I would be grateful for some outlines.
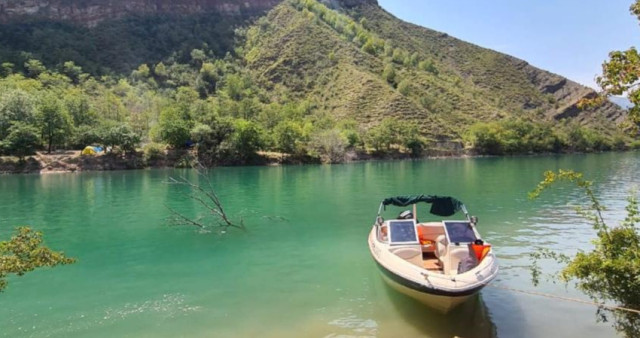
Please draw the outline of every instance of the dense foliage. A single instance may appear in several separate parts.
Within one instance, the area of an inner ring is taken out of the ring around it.
[[[95,27],[90,28],[59,22],[23,22],[2,25],[0,31],[0,60],[15,64],[18,70],[23,70],[30,59],[40,60],[48,67],[54,69],[62,69],[64,61],[72,61],[89,73],[95,75],[123,73],[129,73],[143,63],[154,64],[176,54],[181,62],[186,62],[192,49],[205,47],[219,56],[223,56],[227,53],[234,50],[234,28],[243,22],[244,16],[231,16],[212,13],[205,13],[197,15],[182,16],[176,15],[146,16],[134,16],[112,21],[104,21]]]
[[[127,78],[104,76],[95,79],[71,62],[66,62],[66,68],[76,70],[73,74],[48,69],[36,60],[28,60],[27,65],[32,71],[23,74],[15,72],[0,78],[0,136],[3,154],[24,157],[39,148],[49,151],[58,148],[81,149],[88,145],[100,145],[109,151],[132,152],[143,143],[156,142],[175,149],[185,149],[194,144],[201,163],[252,163],[260,150],[270,150],[300,156],[309,156],[329,162],[339,162],[348,148],[364,150],[366,146],[382,152],[392,149],[414,151],[420,148],[420,137],[415,127],[394,126],[399,122],[391,118],[384,121],[382,125],[391,126],[392,130],[385,131],[378,127],[368,132],[358,129],[356,122],[339,121],[318,111],[313,101],[289,99],[286,94],[274,96],[256,84],[240,59],[229,57],[217,60],[211,51],[195,49],[187,63],[179,63],[173,59],[153,65],[142,64]]]
[[[552,258],[566,264],[559,276],[566,281],[575,280],[577,288],[583,291],[594,300],[600,303],[612,301],[625,308],[640,311],[640,230],[637,225],[640,221],[636,192],[632,192],[628,199],[627,216],[618,226],[609,227],[603,218],[601,213],[606,209],[599,202],[592,189],[592,182],[585,180],[582,174],[571,171],[560,170],[559,172],[547,172],[544,179],[529,196],[535,198],[552,185],[561,181],[571,182],[584,191],[589,202],[588,206],[579,210],[580,214],[590,221],[596,234],[592,249],[588,251],[580,251],[572,257],[542,249],[534,255],[534,282],[539,274],[537,259],[546,258]],[[637,337],[640,332],[640,317],[638,313],[621,310],[613,311],[615,328],[629,337]],[[599,312],[601,318],[606,319],[606,310],[602,307]]]
[[[620,130],[608,135],[601,131],[586,126],[582,126],[577,123],[550,123],[530,121],[519,119],[507,119],[493,122],[480,122],[471,126],[465,136],[468,146],[480,154],[497,155],[506,155],[536,153],[581,152],[589,152],[627,149],[631,141]]]
[[[0,241],[0,293],[6,288],[7,284],[6,277],[10,275],[16,275],[21,276],[37,268],[44,267],[51,267],[63,264],[72,264],[75,260],[67,257],[62,253],[53,251],[42,244],[42,234],[27,227],[19,227],[14,235],[9,241]]]

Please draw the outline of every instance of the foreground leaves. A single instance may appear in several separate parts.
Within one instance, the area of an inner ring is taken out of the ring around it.
[[[565,282],[575,281],[577,288],[598,303],[613,302],[627,309],[640,310],[640,233],[637,226],[640,221],[636,192],[632,192],[628,198],[628,204],[626,208],[627,216],[618,226],[608,227],[602,216],[604,209],[592,190],[592,182],[584,179],[582,174],[572,171],[561,170],[557,172],[546,172],[544,179],[530,195],[530,198],[537,198],[540,194],[551,186],[562,181],[573,183],[583,191],[590,202],[585,208],[578,209],[578,213],[590,221],[597,235],[593,241],[594,247],[591,251],[580,251],[571,257],[542,248],[532,255],[533,260],[532,277],[537,284],[541,271],[537,263],[539,259],[552,259],[565,265],[558,277]],[[632,312],[613,311],[614,325],[617,330],[628,336],[638,336],[640,332],[640,315]],[[600,308],[598,314],[600,320],[607,321],[607,315],[610,311]]]
[[[633,105],[629,110],[628,122],[630,129],[636,136],[640,131],[640,55],[634,46],[629,49],[624,51],[612,51],[609,55],[609,60],[603,63],[602,68],[602,75],[596,78],[597,83],[602,88],[603,93],[597,97],[584,100],[580,102],[580,106],[595,106],[600,105],[605,102],[607,97],[614,95],[627,95]],[[631,14],[635,16],[640,20],[640,0],[635,0],[630,9]]]
[[[6,277],[11,274],[21,276],[37,268],[44,267],[51,267],[61,265],[74,263],[75,259],[66,257],[62,252],[57,252],[50,249],[43,245],[42,233],[33,230],[27,227],[20,227],[16,230],[16,234],[8,241],[4,241],[0,242],[0,292],[2,292],[7,285]]]

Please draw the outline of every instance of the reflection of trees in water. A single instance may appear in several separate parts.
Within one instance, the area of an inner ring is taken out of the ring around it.
[[[396,291],[385,284],[385,288],[392,303],[404,320],[427,337],[462,337],[493,338],[497,337],[497,332],[495,324],[493,323],[488,310],[480,295],[476,295],[447,314],[443,314],[411,298]]]

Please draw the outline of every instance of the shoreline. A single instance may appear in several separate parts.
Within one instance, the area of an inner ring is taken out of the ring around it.
[[[110,171],[185,168],[191,167],[180,165],[180,160],[191,154],[187,151],[167,155],[161,159],[145,160],[141,153],[130,154],[126,156],[112,154],[90,155],[80,155],[80,151],[61,151],[50,154],[38,153],[25,159],[23,163],[19,163],[18,159],[14,157],[0,157],[0,175],[18,175],[22,174],[35,175],[48,175],[72,173]],[[418,157],[412,157],[408,154],[398,153],[393,153],[382,156],[377,156],[370,154],[358,154],[352,153],[345,157],[345,161],[331,164],[346,164],[366,162],[388,161],[425,160],[454,159],[485,158],[505,158],[522,156],[527,157],[557,155],[590,154],[617,152],[633,152],[638,150],[631,149],[622,151],[618,150],[590,152],[538,153],[503,155],[491,155],[475,154],[468,152],[426,155]],[[321,161],[311,161],[307,159],[293,158],[288,155],[272,153],[262,153],[253,161],[242,163],[230,163],[211,166],[212,167],[269,166],[321,165]]]

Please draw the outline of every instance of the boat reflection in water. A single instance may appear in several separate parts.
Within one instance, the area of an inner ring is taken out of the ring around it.
[[[447,314],[442,313],[416,300],[398,292],[384,282],[386,292],[398,315],[404,319],[406,323],[412,326],[419,335],[426,337],[461,337],[490,338],[497,337],[497,330],[481,294],[477,294]],[[381,324],[378,330],[378,337],[392,337],[395,327]]]

